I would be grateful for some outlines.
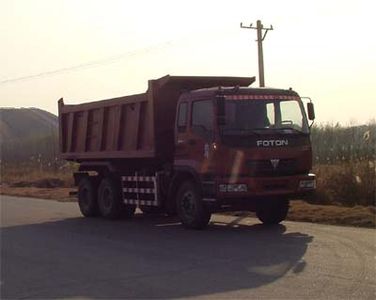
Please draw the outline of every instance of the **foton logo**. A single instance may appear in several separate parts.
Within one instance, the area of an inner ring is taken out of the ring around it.
[[[282,146],[288,146],[288,140],[259,140],[256,142],[258,147],[265,147]]]

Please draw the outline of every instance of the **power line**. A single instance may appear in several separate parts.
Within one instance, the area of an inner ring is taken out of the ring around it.
[[[113,63],[117,61],[131,56],[138,55],[143,53],[147,53],[158,48],[164,48],[172,43],[172,41],[168,41],[157,45],[150,46],[145,48],[127,52],[122,54],[88,62],[63,68],[61,68],[49,71],[40,72],[40,73],[23,76],[4,80],[0,81],[0,85],[5,84],[28,80],[56,75],[67,72],[76,71],[76,70],[90,68],[99,66]]]
[[[57,75],[61,73],[71,72],[77,70],[91,68],[104,65],[113,63],[119,60],[144,53],[148,53],[159,48],[162,49],[173,44],[180,42],[186,42],[190,35],[186,36],[180,36],[180,38],[176,40],[177,39],[167,41],[154,45],[144,48],[109,57],[80,64],[48,71],[44,71],[39,73],[23,76],[8,79],[0,80],[0,85],[4,85],[6,84],[25,81],[30,80]],[[205,32],[201,32],[199,35],[195,34],[195,39],[205,39],[205,41],[208,41],[208,34]],[[223,36],[223,33],[220,34]]]

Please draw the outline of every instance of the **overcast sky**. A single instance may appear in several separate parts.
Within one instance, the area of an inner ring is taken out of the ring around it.
[[[321,1],[235,1],[132,1],[24,0],[0,0],[0,107],[37,107],[57,114],[57,100],[63,96],[66,103],[78,103],[143,92],[147,89],[147,80],[167,75],[258,76],[256,34],[254,30],[240,29],[240,21],[247,25],[261,19],[265,26],[273,25],[274,30],[269,32],[264,42],[265,80],[267,87],[292,88],[302,96],[309,96],[314,100],[318,122],[364,123],[376,117],[376,22],[374,1]]]

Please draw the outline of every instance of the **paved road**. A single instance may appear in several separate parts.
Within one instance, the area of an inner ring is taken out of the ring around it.
[[[375,299],[376,283],[375,255],[376,230],[351,228],[303,223],[286,222],[282,225],[272,228],[263,228],[255,219],[218,216],[213,217],[213,222],[207,231],[186,231],[173,220],[161,217],[147,218],[140,214],[132,220],[110,221],[99,219],[86,219],[80,216],[75,203],[70,203],[1,196],[1,298],[169,298],[209,297],[214,298],[262,298],[305,299],[309,298],[352,299]]]

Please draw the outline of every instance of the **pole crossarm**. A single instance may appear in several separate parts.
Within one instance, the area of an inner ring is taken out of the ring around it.
[[[269,25],[271,26],[269,28],[265,28],[261,22],[260,20],[261,26],[260,30],[265,30],[265,31],[261,40],[262,41],[264,40],[266,36],[268,31],[270,30],[274,30],[273,25]],[[247,29],[252,29],[259,30],[259,28],[254,26],[253,27],[253,23],[249,23],[251,24],[248,26],[243,25],[242,21],[240,24],[240,28]],[[259,40],[254,40],[257,41]]]
[[[256,28],[252,27],[253,24],[252,23],[248,26],[244,26],[242,22],[240,24],[241,29],[242,28],[250,29],[254,29]]]

